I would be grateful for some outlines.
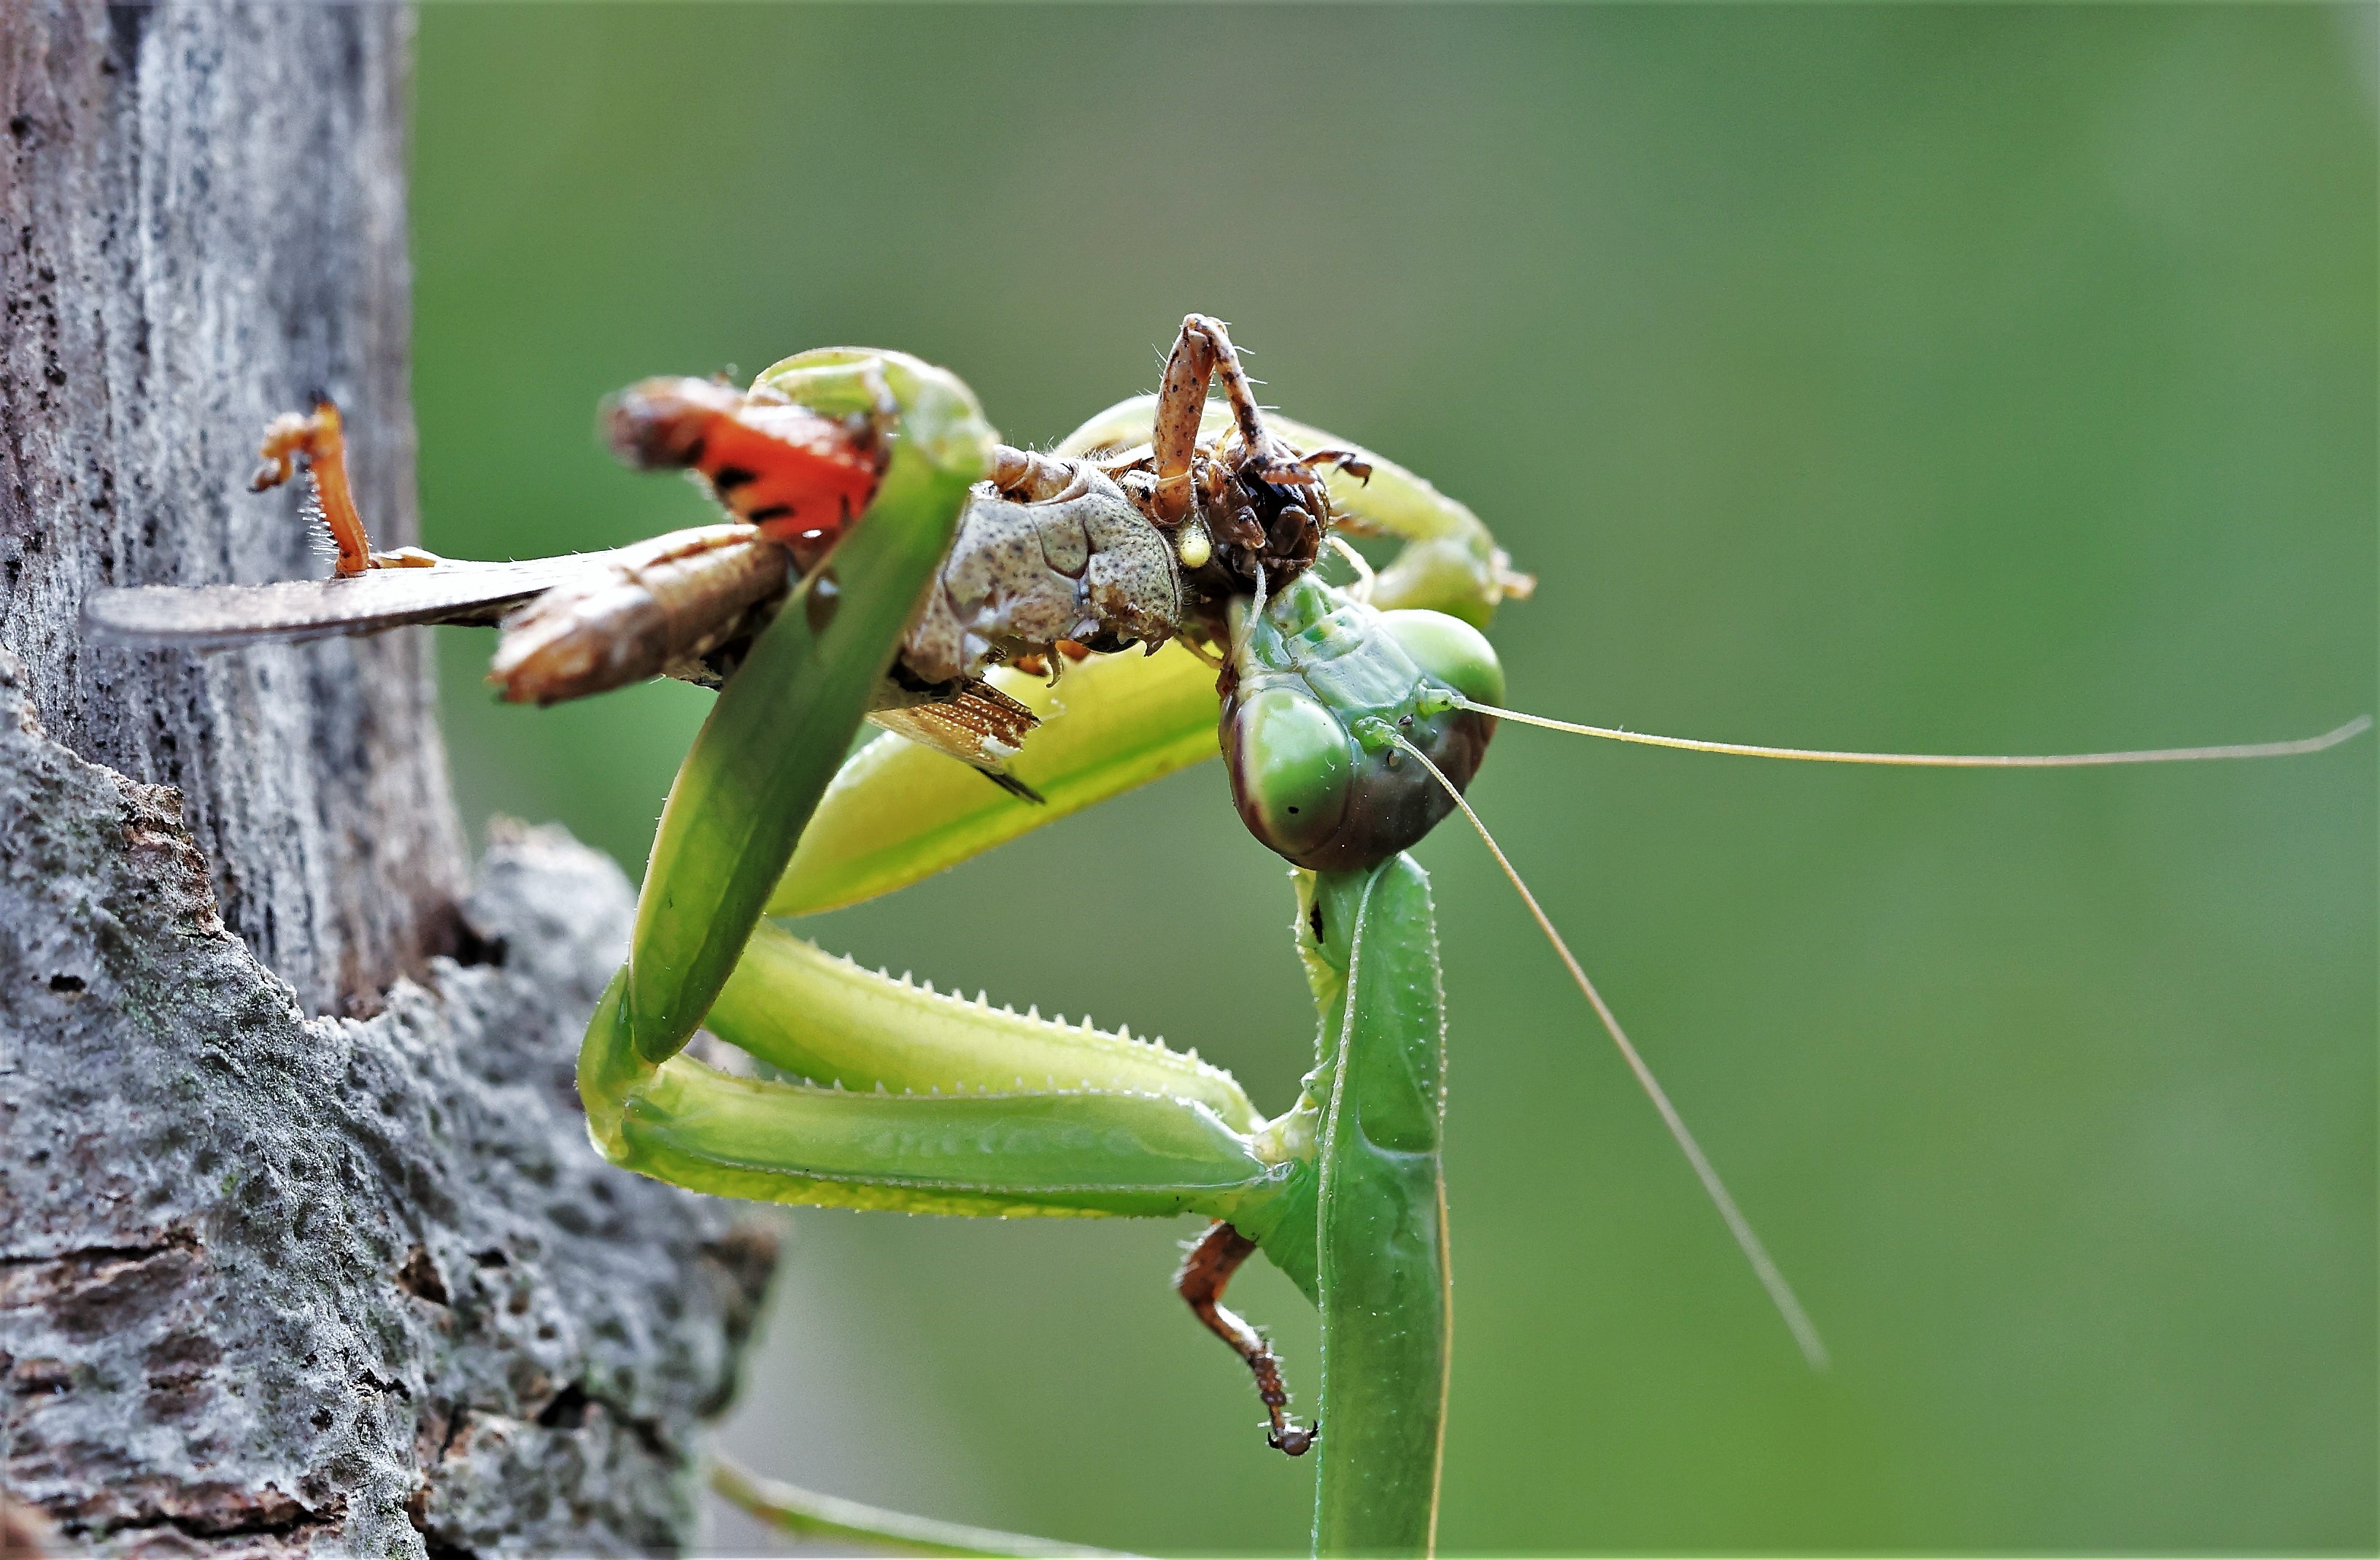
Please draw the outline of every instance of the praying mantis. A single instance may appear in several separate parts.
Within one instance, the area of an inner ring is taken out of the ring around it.
[[[774,364],[745,393],[652,381],[613,403],[613,444],[638,465],[697,469],[732,518],[717,533],[638,554],[591,586],[585,563],[468,567],[342,542],[342,571],[372,603],[324,610],[322,595],[268,623],[255,596],[222,596],[211,628],[182,597],[128,593],[94,603],[93,625],[116,636],[204,640],[512,614],[496,676],[510,698],[569,697],[660,670],[717,682],[721,695],[671,789],[639,896],[632,951],[590,1019],[577,1073],[592,1140],[615,1164],[709,1193],[786,1203],[992,1217],[1201,1215],[1211,1222],[1175,1277],[1184,1300],[1252,1371],[1276,1449],[1317,1456],[1316,1554],[1428,1554],[1434,1542],[1451,1344],[1442,1130],[1445,1018],[1429,881],[1406,850],[1458,809],[1478,831],[1656,1106],[1811,1363],[1825,1362],[1817,1332],[1602,997],[1463,796],[1500,720],[1692,750],[1826,762],[1962,767],[2048,767],[2310,753],[2353,737],[2368,721],[2294,743],[2026,758],[1811,751],[1630,734],[1507,710],[1501,671],[1480,629],[1526,585],[1470,511],[1378,455],[1264,412],[1217,322],[1185,319],[1160,391],[1101,412],[1046,456],[1006,449],[955,377],[899,352],[827,348]],[[1249,831],[1298,869],[1297,950],[1318,1008],[1315,1063],[1289,1110],[1268,1117],[1222,1070],[1154,1042],[1013,1012],[856,969],[771,923],[891,892],[1038,826],[1220,751]],[[1317,1423],[1300,1424],[1266,1340],[1220,1303],[1234,1270],[1260,1251],[1319,1308],[1324,1326]],[[1073,608],[1031,630],[1020,574],[994,567],[1001,589],[967,595],[960,559],[1000,559],[1030,539],[1041,563],[1081,586]],[[1336,526],[1402,540],[1398,560],[1342,591],[1313,571]],[[310,453],[326,509],[337,506],[334,413],[275,428],[282,454]],[[1108,530],[970,532],[1002,503],[1039,512],[1088,502]],[[758,1064],[733,1073],[687,1054],[705,1029]],[[1092,562],[1131,554],[1135,587],[1106,597]],[[758,1509],[789,1503],[734,1474],[722,1484]],[[963,1542],[887,1525],[882,1535],[996,1549],[996,1534]],[[1063,672],[1037,689],[1001,662]],[[892,730],[845,760],[862,720]],[[1066,665],[1086,640],[1111,653]]]

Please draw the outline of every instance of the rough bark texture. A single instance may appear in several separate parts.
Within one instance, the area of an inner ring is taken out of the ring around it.
[[[504,834],[468,896],[418,630],[367,642],[191,657],[87,651],[76,632],[80,599],[95,584],[283,578],[321,572],[289,499],[242,491],[261,420],[324,386],[347,408],[363,507],[389,543],[412,533],[402,149],[407,18],[390,6],[130,7],[9,0],[0,9],[0,1540],[24,1502],[71,1545],[139,1554],[622,1552],[682,1548],[696,1522],[690,1467],[699,1419],[724,1405],[771,1254],[713,1204],[608,1168],[587,1145],[570,1068],[586,1012],[624,950],[631,896],[616,868],[556,834]]]
[[[724,1407],[770,1262],[766,1243],[729,1229],[722,1207],[608,1167],[588,1147],[571,1071],[579,1029],[625,949],[632,898],[615,865],[553,831],[502,831],[462,915],[473,963],[436,959],[427,984],[401,981],[372,1019],[312,1018],[219,920],[206,871],[166,788],[140,785],[45,740],[31,721],[16,665],[0,662],[0,813],[13,822],[0,872],[0,1353],[7,1395],[5,1486],[75,1537],[136,1552],[162,1534],[249,1553],[323,1546],[370,1554],[496,1549],[572,1553],[675,1549],[695,1521],[689,1467],[698,1419]]]
[[[211,870],[226,923],[316,1011],[368,1012],[394,975],[419,972],[451,928],[438,914],[465,882],[420,635],[208,658],[85,649],[76,628],[80,600],[93,585],[284,579],[325,572],[292,492],[253,496],[244,487],[265,420],[326,389],[346,412],[359,506],[383,546],[416,541],[404,165],[409,15],[395,6],[123,6],[12,0],[0,6],[1,265],[6,314],[0,329],[0,641],[25,662],[33,705],[54,739],[143,782],[174,786]]]

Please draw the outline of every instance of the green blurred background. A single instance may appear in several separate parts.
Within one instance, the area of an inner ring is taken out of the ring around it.
[[[1474,505],[1544,586],[1496,625],[1518,703],[1593,721],[1754,741],[1944,750],[2064,750],[2265,738],[2318,731],[2375,704],[2375,13],[2317,8],[429,8],[420,21],[415,200],[421,474],[431,546],[488,556],[598,547],[704,518],[689,488],[616,470],[590,433],[598,396],[640,374],[744,368],[824,342],[896,345],[961,372],[1011,440],[1045,442],[1155,377],[1184,311],[1225,316],[1284,408],[1393,454]],[[2374,743],[2289,764],[2004,776],[1842,770],[1651,752],[1509,729],[1474,794],[1645,1048],[1831,1339],[1837,1369],[1809,1375],[1658,1123],[1472,839],[1432,839],[1450,999],[1457,1350],[1442,1525],[1447,1550],[2372,1550],[2375,1530]],[[994,1224],[799,1214],[765,1347],[725,1443],[767,1473],[931,1514],[1155,1553],[1301,1549],[1311,1472],[1264,1449],[1246,1378],[1166,1290],[1180,1226]],[[809,931],[871,961],[1197,1044],[1279,1109],[1311,1051],[1282,868],[1240,832],[1212,765]],[[540,713],[492,706],[479,689],[485,635],[443,639],[453,761],[467,811],[559,820],[638,870],[670,776],[709,696],[672,685]],[[1284,1343],[1293,1389],[1316,1382],[1312,1316],[1275,1274],[1252,1270],[1234,1295]],[[766,1547],[756,1529],[721,1521],[722,1549]]]

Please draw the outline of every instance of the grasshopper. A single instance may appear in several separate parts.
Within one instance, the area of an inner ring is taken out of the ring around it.
[[[692,470],[722,505],[725,522],[582,558],[489,565],[371,552],[339,474],[335,411],[276,423],[261,480],[283,481],[304,456],[340,555],[333,581],[101,593],[89,620],[104,638],[204,646],[502,617],[492,679],[507,699],[546,701],[665,673],[716,686],[720,696],[671,789],[640,895],[631,953],[591,1018],[577,1072],[593,1141],[615,1164],[718,1195],[794,1203],[981,1216],[1201,1216],[1210,1221],[1173,1279],[1194,1314],[1238,1354],[1257,1383],[1270,1446],[1319,1459],[1313,1540],[1317,1554],[1425,1554],[1434,1543],[1450,1338],[1442,1163],[1444,1018],[1429,881],[1405,851],[1458,809],[1487,844],[1659,1113],[1808,1359],[1825,1364],[1819,1334],[1599,993],[1463,795],[1501,721],[1703,751],[1817,762],[2025,768],[2285,755],[2336,746],[2369,720],[2300,742],[2017,758],[1813,751],[1627,733],[1512,711],[1485,628],[1501,602],[1529,591],[1475,515],[1388,459],[1262,409],[1220,323],[1188,316],[1157,393],[1110,408],[1047,454],[1002,446],[957,379],[900,352],[832,348],[783,360],[741,393],[699,380],[646,381],[606,404],[607,437],[636,466]],[[1296,943],[1318,1010],[1315,1064],[1290,1109],[1268,1117],[1224,1071],[1157,1042],[1013,1011],[857,969],[770,922],[888,893],[1062,815],[1220,751],[1246,827],[1297,869]],[[1301,1425],[1270,1346],[1221,1302],[1235,1270],[1260,1251],[1321,1310],[1319,1417]],[[812,1530],[918,1537],[918,1528],[841,1517],[728,1469],[722,1491]],[[1339,589],[1313,566],[1349,530],[1402,540],[1397,560]],[[686,1049],[701,1028],[763,1065],[751,1076],[707,1065]],[[1067,667],[1063,713],[1014,673]],[[889,732],[844,760],[863,718]],[[952,784],[955,759],[997,782]],[[998,1536],[928,1539],[981,1549]]]

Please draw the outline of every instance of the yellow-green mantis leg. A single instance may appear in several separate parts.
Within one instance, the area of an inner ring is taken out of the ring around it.
[[[988,680],[1031,708],[1042,723],[1007,771],[1045,798],[1038,806],[983,783],[966,765],[894,735],[879,737],[854,757],[830,786],[766,911],[772,916],[801,916],[835,908],[892,891],[1021,835],[1173,772],[1217,756],[1216,671],[1175,643],[1151,656],[1135,652],[1099,656],[1068,669],[1057,684],[1008,668],[993,668]]]

